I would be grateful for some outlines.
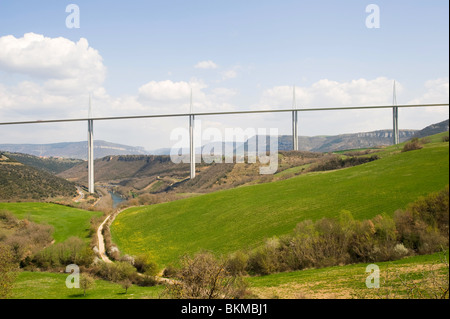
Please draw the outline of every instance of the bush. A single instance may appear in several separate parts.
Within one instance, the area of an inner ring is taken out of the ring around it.
[[[0,210],[0,221],[2,221],[5,226],[12,227],[17,226],[19,225],[19,221],[10,211],[4,210]]]
[[[407,256],[409,254],[409,250],[401,243],[397,243],[399,244],[396,244],[393,250],[394,250],[395,255],[395,259],[398,259]]]
[[[157,275],[158,271],[158,266],[155,262],[151,260],[151,256],[148,254],[143,254],[134,258],[134,265],[138,272],[145,274],[149,276],[153,276]]]
[[[441,246],[448,247],[449,243],[449,188],[447,184],[445,189],[440,192],[430,194],[417,200],[417,201],[409,205],[405,211],[397,211],[395,214],[395,221],[398,234],[398,239],[408,248],[416,251],[419,253],[430,253],[439,250]]]
[[[5,244],[11,248],[17,262],[19,263],[30,257],[43,248],[51,243],[53,239],[52,237],[53,227],[48,225],[36,224],[27,220],[20,221],[16,231],[4,240]]]
[[[439,192],[429,194],[428,196],[420,198],[412,204],[408,206],[407,210],[408,210],[412,213],[414,218],[420,220],[424,221],[425,223],[433,228],[437,228],[439,231],[441,233],[447,237],[449,236],[449,186],[447,185],[445,189]]]
[[[326,157],[317,163],[311,166],[310,171],[323,171],[332,170],[350,167],[359,165],[374,161],[378,159],[378,155],[373,155],[369,157],[353,157],[343,158],[339,156],[335,155],[331,155]]]
[[[423,148],[422,144],[418,138],[413,138],[413,139],[405,144],[403,149],[402,152],[412,151],[413,150],[417,150]]]
[[[168,286],[166,292],[170,297],[178,299],[210,299],[231,298],[233,299],[240,298],[245,294],[246,286],[240,277],[231,276],[225,269],[225,262],[219,261],[210,253],[206,252],[202,252],[195,255],[194,257],[186,256],[182,259],[182,267],[178,272],[178,281],[173,284]]]
[[[269,239],[264,246],[257,249],[250,254],[248,261],[248,268],[249,272],[260,275],[265,275],[270,274],[279,270],[279,261],[277,248],[279,247],[279,242],[276,238],[274,239]]]
[[[163,272],[163,277],[169,278],[173,278],[177,277],[177,275],[178,271],[176,267],[170,264],[168,265],[167,265]]]
[[[142,276],[138,276],[137,279],[136,283],[138,286],[145,287],[149,287],[154,286],[158,283],[155,276],[143,275]]]
[[[227,261],[226,265],[226,269],[230,274],[234,276],[245,275],[246,273],[246,269],[248,265],[249,256],[246,253],[239,251],[230,256]]]
[[[80,237],[71,237],[64,242],[52,245],[35,254],[31,262],[35,266],[46,269],[65,267],[67,265],[72,264],[76,264],[79,266],[88,266],[93,262],[94,254],[92,250]]]
[[[127,262],[119,262],[112,263],[105,263],[103,262],[97,265],[93,270],[96,275],[106,280],[118,283],[122,282],[123,280],[128,279],[133,283],[138,283],[139,279],[137,273],[136,268]]]
[[[7,298],[14,284],[17,275],[18,265],[15,261],[14,255],[12,253],[10,247],[7,246],[0,243],[0,299]]]

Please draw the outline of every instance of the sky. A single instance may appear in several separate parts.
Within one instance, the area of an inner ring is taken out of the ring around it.
[[[254,0],[238,1],[209,0],[123,1],[0,0],[0,122],[13,121],[88,117],[90,97],[93,117],[183,113],[189,112],[191,90],[194,112],[247,110],[286,109],[292,107],[294,85],[297,108],[380,105],[391,105],[393,100],[393,84],[395,80],[398,104],[449,103],[449,4],[447,0],[345,1]],[[173,146],[170,136],[174,129],[188,126],[187,118],[155,119],[95,122],[94,133],[96,139],[142,147],[150,150]],[[299,135],[309,136],[361,132],[392,128],[392,109],[319,112],[301,112],[299,116]],[[87,123],[77,123],[0,126],[0,143],[49,143],[87,140]],[[201,128],[278,128],[280,134],[291,134],[290,113],[277,114],[213,116],[201,117]],[[399,109],[399,129],[420,129],[428,125],[448,119],[448,107]],[[72,9],[71,4],[77,5],[79,15]],[[377,11],[369,10],[368,5],[376,5]]]

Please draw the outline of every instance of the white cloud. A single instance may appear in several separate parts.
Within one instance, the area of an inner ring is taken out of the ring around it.
[[[51,91],[69,93],[77,93],[81,91],[93,90],[102,84],[106,75],[106,68],[103,64],[102,58],[98,51],[90,47],[87,40],[82,38],[76,43],[67,39],[62,37],[54,38],[44,37],[43,35],[32,33],[26,33],[23,37],[17,38],[11,35],[0,37],[0,69],[12,73],[25,74],[36,80],[44,80],[44,89]]]
[[[360,79],[342,82],[325,79],[316,82],[309,86],[296,86],[296,103],[298,108],[356,106],[393,105],[393,80],[383,77],[374,79]],[[392,128],[392,109],[380,109],[378,110],[350,110],[327,112],[305,112],[299,114],[300,128],[300,135],[326,135],[355,132],[360,132]],[[419,90],[408,92],[401,83],[396,82],[397,100],[399,104],[409,104],[448,103],[448,96],[449,92],[448,77],[426,81],[423,86],[424,94]],[[448,118],[448,107],[428,108],[400,109],[399,125],[401,129],[420,129],[430,124],[444,120]],[[293,86],[276,86],[265,90],[262,94],[259,104],[253,106],[253,109],[287,109],[292,107],[293,95]],[[280,116],[278,117],[288,125],[290,119],[289,116]],[[271,119],[266,119],[266,125],[271,125]]]
[[[210,60],[206,60],[208,61],[202,61],[197,63],[194,67],[200,69],[217,69],[218,67],[218,65],[212,61]]]
[[[209,87],[209,83],[195,78],[183,81],[149,81],[138,88],[136,93],[112,97],[102,85],[106,75],[106,68],[98,51],[90,47],[85,39],[75,42],[62,38],[50,38],[31,33],[20,38],[9,36],[0,37],[0,70],[14,74],[23,74],[28,77],[15,84],[0,84],[0,117],[3,121],[85,117],[88,113],[88,93],[92,93],[93,116],[104,116],[157,114],[170,113],[185,113],[189,111],[191,88],[193,95],[194,112],[235,111],[238,90],[226,87]],[[350,105],[390,105],[392,101],[392,90],[393,80],[383,77],[373,79],[360,79],[342,82],[324,79],[307,86],[297,86],[296,91],[297,106],[303,108],[343,106]],[[392,110],[360,111],[306,112],[300,114],[300,135],[332,134],[390,128],[392,123]],[[114,125],[107,121],[99,121],[96,125],[95,137],[126,144],[141,145],[150,149],[167,146],[169,142],[170,130],[177,125],[188,125],[185,118],[160,119],[156,120],[124,121]],[[33,143],[59,141],[81,140],[86,138],[85,123],[79,123],[72,128],[68,125],[32,125],[33,132],[18,126],[4,128],[0,134],[1,142],[28,142]],[[229,127],[278,127],[281,134],[290,134],[290,114],[283,114],[243,115],[216,117],[212,116],[202,117],[204,124],[222,128]],[[447,78],[429,80],[424,84],[423,89],[412,92],[398,100],[410,103],[438,103],[448,101],[449,86]],[[400,128],[420,128],[448,117],[448,109],[436,110],[400,110]],[[260,101],[252,107],[262,109],[275,108],[290,108],[292,104],[292,86],[282,85],[262,91]],[[239,65],[219,73],[223,80],[238,77]],[[405,91],[401,83],[397,83],[397,91],[400,97]],[[202,61],[211,68],[216,64],[211,61]]]
[[[344,82],[333,81],[326,79],[319,80],[308,87],[296,87],[296,101],[297,107],[327,107],[350,106],[383,105],[388,105],[392,103],[393,80],[382,77],[373,80],[361,79]],[[293,94],[293,86],[277,86],[264,91],[263,93],[260,105],[273,108],[274,107],[288,108],[292,106]],[[398,83],[396,83],[397,92],[402,92],[402,85]]]
[[[438,78],[440,79],[429,80],[425,82],[424,87],[426,91],[423,95],[415,98],[409,101],[409,104],[418,104],[449,103],[449,78]]]
[[[185,100],[189,100],[191,89],[190,83],[182,81],[178,82],[174,82],[170,80],[166,80],[164,81],[151,81],[143,85],[139,89],[139,96],[146,100],[168,101]]]

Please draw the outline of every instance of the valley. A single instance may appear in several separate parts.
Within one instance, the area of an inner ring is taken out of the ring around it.
[[[324,261],[320,267],[293,270],[280,264],[276,270],[253,268],[260,253],[275,253],[287,239],[295,240],[299,225],[318,225],[342,219],[348,213],[354,225],[376,222],[383,218],[389,223],[401,211],[410,209],[412,203],[448,188],[449,162],[448,135],[447,131],[418,139],[416,148],[405,151],[408,141],[396,145],[359,148],[324,153],[307,151],[280,151],[278,172],[272,176],[261,176],[257,164],[197,164],[197,178],[189,180],[189,164],[173,164],[168,155],[109,155],[95,161],[97,194],[87,194],[86,163],[79,160],[47,159],[16,153],[2,152],[0,166],[5,173],[1,178],[18,185],[3,188],[0,204],[0,245],[11,245],[17,236],[30,236],[20,230],[21,225],[42,225],[51,234],[52,242],[35,246],[25,238],[15,254],[21,268],[9,293],[12,298],[85,298],[84,294],[73,293],[60,287],[66,275],[62,274],[65,263],[78,263],[95,278],[95,286],[87,298],[172,298],[170,287],[176,287],[180,269],[190,260],[224,260],[227,272],[246,260],[236,275],[244,281],[246,288],[238,298],[333,298],[379,298],[381,294],[374,294],[364,289],[365,263],[335,265]],[[411,298],[402,275],[418,277],[426,273],[444,280],[448,267],[443,260],[448,257],[448,242],[444,253],[407,246],[404,258],[393,257],[375,262],[383,269],[395,270],[383,292],[391,298]],[[101,262],[99,247],[104,245],[112,263],[108,266]],[[124,278],[131,281],[130,295],[123,294]],[[24,289],[31,280],[38,283],[35,290]],[[346,277],[336,286],[330,286],[328,282]],[[102,232],[105,242],[98,243],[98,232]],[[392,243],[399,245],[400,237]],[[101,224],[109,216],[108,224]],[[423,295],[433,293],[425,289]],[[45,287],[38,282],[49,282]]]

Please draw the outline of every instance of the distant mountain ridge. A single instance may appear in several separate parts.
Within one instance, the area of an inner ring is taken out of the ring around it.
[[[381,146],[393,145],[393,134],[392,130],[379,130],[377,131],[356,133],[344,134],[333,136],[306,137],[300,136],[299,139],[299,150],[318,152],[329,152],[342,150],[366,148]],[[281,136],[279,143],[279,150],[288,150],[292,149],[292,136]],[[399,130],[399,139],[401,143],[412,138],[416,134],[417,130]]]
[[[10,152],[28,154],[36,156],[51,157],[61,157],[86,160],[88,151],[86,140],[79,142],[69,142],[46,144],[0,144],[0,150]],[[96,159],[111,155],[146,155],[148,154],[143,147],[138,147],[119,144],[108,142],[101,140],[95,140],[94,145],[94,156]]]
[[[392,130],[378,130],[377,131],[343,134],[331,136],[299,136],[299,150],[303,151],[324,152],[392,145],[393,139],[392,134]],[[60,157],[87,160],[87,141],[81,142],[71,142],[47,144],[0,144],[0,150],[9,152],[29,154],[34,156],[53,157]],[[100,140],[94,141],[94,154],[95,160],[106,156],[123,155],[170,155],[171,148],[164,148],[148,151],[141,147],[113,143]],[[401,143],[415,137],[422,137],[439,133],[444,132],[449,130],[449,120],[447,120],[428,126],[421,130],[399,130],[399,137]],[[292,136],[289,135],[279,136],[278,145],[278,150],[283,151],[292,150]],[[199,154],[201,149],[210,150],[213,144],[216,149],[220,148],[220,142],[215,142],[196,148],[196,153]],[[239,150],[257,139],[253,137],[244,143],[240,142],[235,144],[235,148]],[[225,144],[230,144],[230,142],[224,142],[221,149],[224,150]],[[183,154],[189,153],[189,149],[183,149]]]
[[[435,124],[430,125],[419,131],[413,136],[415,137],[422,138],[428,136],[436,134],[447,131],[449,131],[449,119],[446,120]]]

